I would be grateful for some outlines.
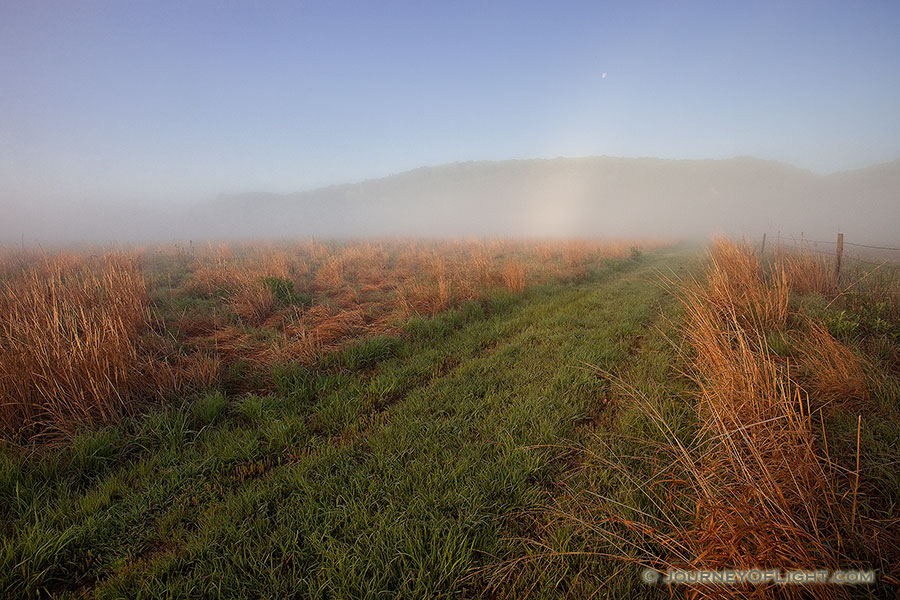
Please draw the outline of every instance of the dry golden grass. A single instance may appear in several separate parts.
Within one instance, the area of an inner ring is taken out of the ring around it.
[[[865,408],[865,402],[868,397],[865,374],[859,361],[848,348],[835,339],[821,323],[810,321],[799,349],[801,368],[805,370],[803,382],[803,386],[820,405],[832,405],[836,408],[844,410],[859,410]]]
[[[239,285],[233,294],[232,303],[235,312],[244,323],[253,326],[262,325],[274,312],[276,307],[275,298],[271,290],[260,281],[246,281]]]
[[[415,282],[415,281],[402,284],[396,289],[397,301],[403,316],[416,315],[433,315],[450,307],[453,301],[452,284],[447,278],[439,276],[434,283]]]
[[[708,451],[698,460],[682,465],[692,476],[692,490],[697,498],[697,519],[680,537],[694,549],[685,567],[697,569],[743,568],[830,569],[859,564],[853,548],[859,532],[850,530],[850,504],[838,494],[852,482],[846,473],[835,468],[818,449],[816,436],[821,417],[813,412],[815,402],[791,380],[791,373],[769,355],[763,332],[747,327],[734,314],[721,317],[717,307],[709,304],[703,296],[688,296],[686,336],[696,353],[695,377],[701,391],[698,407],[703,439],[708,441]],[[795,589],[778,590],[771,588],[771,597],[794,593]],[[744,597],[748,590],[736,589],[733,596]]]
[[[764,275],[758,258],[750,249],[719,237],[712,245],[710,253],[711,263],[703,296],[703,302],[713,307],[721,314],[731,314],[744,325],[767,328],[783,326],[787,318],[789,298],[789,285],[782,272],[776,269],[769,281],[764,284]]]
[[[789,252],[780,249],[776,254],[775,261],[775,268],[783,272],[786,281],[792,291],[801,294],[816,292],[829,297],[838,293],[839,289],[833,266],[824,256],[814,254],[810,252]]]
[[[819,281],[815,272],[809,280],[796,270],[800,264],[816,270],[815,262],[796,260],[790,263],[795,270],[789,277],[778,267],[767,277],[750,249],[722,239],[715,241],[707,283],[687,287],[684,297],[686,320],[684,335],[695,353],[692,375],[699,387],[700,456],[674,443],[670,476],[695,499],[695,517],[676,526],[673,518],[669,530],[653,527],[642,530],[655,544],[672,550],[667,556],[656,556],[655,565],[689,569],[766,568],[811,570],[884,567],[879,562],[898,541],[885,534],[878,520],[861,517],[857,507],[858,473],[829,454],[822,409],[829,405],[857,408],[866,397],[865,377],[856,358],[818,323],[810,322],[801,332],[802,385],[798,383],[791,365],[775,358],[766,343],[768,330],[784,327],[790,281]],[[725,598],[837,598],[849,596],[850,589],[833,586],[766,586],[758,587],[692,588],[694,597]],[[880,534],[882,557],[866,544]],[[656,415],[661,428],[669,427],[661,416]]]
[[[765,269],[750,248],[719,238],[713,245],[705,280],[682,283],[684,321],[682,333],[689,349],[688,374],[697,384],[697,427],[691,439],[669,398],[646,394],[613,374],[604,373],[624,397],[630,397],[659,433],[650,439],[636,439],[625,434],[608,443],[606,431],[595,438],[597,446],[564,448],[583,460],[586,469],[599,468],[603,476],[587,490],[566,492],[534,522],[538,537],[530,554],[488,568],[491,589],[530,589],[530,577],[547,572],[553,563],[580,569],[581,562],[612,558],[625,562],[620,573],[633,564],[665,571],[670,569],[699,570],[749,569],[800,570],[876,569],[884,592],[889,582],[900,582],[900,524],[887,518],[876,487],[869,485],[859,466],[859,447],[849,456],[845,443],[830,445],[826,429],[830,410],[866,411],[867,382],[857,358],[818,322],[789,312],[790,283],[782,268]],[[691,598],[845,598],[861,591],[849,585],[677,586],[670,591]],[[775,336],[792,341],[791,359],[776,354],[768,344]],[[577,539],[573,552],[559,552],[560,540]],[[623,489],[608,489],[609,481],[623,481]]]
[[[129,255],[109,254],[97,258],[69,255],[45,256],[0,283],[0,343],[3,353],[0,362],[0,427],[6,436],[41,430],[68,431],[79,425],[107,421],[128,408],[146,384],[149,369],[140,352],[140,337],[148,324],[148,297],[144,280]]]
[[[480,301],[498,288],[520,293],[530,284],[580,276],[600,257],[622,257],[634,242],[573,241],[539,242],[500,240],[377,240],[328,244],[310,240],[298,242],[162,247],[96,257],[84,252],[47,255],[30,251],[3,252],[0,260],[0,430],[7,436],[57,431],[68,432],[82,424],[107,421],[134,408],[140,399],[170,395],[192,385],[216,385],[229,364],[239,361],[264,369],[278,362],[298,361],[309,364],[360,336],[394,332],[398,323],[412,315],[432,315],[468,300]],[[641,243],[646,248],[664,245],[660,240]]]
[[[509,260],[506,265],[503,273],[505,285],[510,291],[517,292],[521,292],[525,289],[526,283],[526,267],[521,262],[514,260]]]

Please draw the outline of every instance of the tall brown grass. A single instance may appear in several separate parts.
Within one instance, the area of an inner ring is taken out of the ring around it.
[[[882,517],[883,513],[858,466],[859,455],[840,454],[825,433],[830,410],[866,412],[867,382],[858,359],[816,320],[790,312],[791,282],[822,282],[819,270],[806,277],[799,268],[819,269],[817,261],[777,261],[768,269],[750,248],[720,238],[713,243],[705,279],[681,284],[684,318],[682,334],[689,350],[686,363],[697,388],[697,426],[693,439],[685,439],[684,423],[671,420],[679,412],[607,373],[624,395],[631,397],[658,432],[658,439],[628,439],[629,451],[620,454],[598,436],[602,450],[582,453],[586,464],[598,464],[606,473],[604,480],[622,481],[626,487],[618,498],[639,498],[626,503],[615,500],[619,492],[567,492],[545,513],[549,520],[537,523],[544,537],[535,541],[534,557],[509,561],[492,568],[490,582],[495,588],[532,589],[524,580],[541,571],[540,561],[610,557],[656,569],[715,570],[752,568],[790,570],[878,569],[884,581],[878,589],[886,592],[889,578],[898,579],[900,548],[898,524]],[[854,593],[853,587],[829,585],[772,585],[698,586],[677,589],[690,598],[844,598]],[[561,532],[587,541],[586,550],[555,552]],[[777,355],[768,343],[775,333],[797,343],[791,357]],[[633,443],[647,450],[635,453]]]
[[[865,379],[858,360],[818,323],[809,320],[794,334],[802,340],[798,366],[777,358],[767,345],[767,332],[785,328],[789,290],[797,281],[804,291],[824,291],[819,262],[782,258],[767,277],[751,249],[722,239],[714,242],[706,284],[689,286],[684,295],[686,322],[683,333],[694,352],[692,375],[699,388],[699,445],[706,450],[698,456],[677,449],[673,466],[695,500],[695,517],[657,539],[677,543],[681,551],[661,561],[668,566],[693,569],[766,568],[814,570],[881,567],[881,559],[866,543],[880,534],[886,549],[898,540],[886,539],[876,519],[858,519],[856,489],[857,474],[852,471],[852,462],[829,455],[823,409],[838,402],[842,408],[859,408],[866,395]],[[699,597],[801,597],[834,598],[848,596],[849,589],[833,586],[798,587],[773,585],[754,589],[743,587],[697,588],[691,591]],[[795,376],[797,370],[805,370],[803,379]]]
[[[524,291],[526,283],[526,278],[527,268],[519,261],[511,260],[506,263],[503,275],[506,287],[511,291],[516,292],[520,292]]]
[[[775,257],[775,268],[782,272],[787,283],[793,291],[799,294],[805,294],[816,292],[826,296],[833,296],[838,293],[839,289],[833,266],[824,256],[815,254],[810,251],[790,252],[779,249]]]
[[[273,327],[285,334],[275,354],[260,347],[248,354],[254,357],[286,356],[291,348],[306,360],[314,360],[314,347],[326,353],[343,339],[351,339],[359,331],[384,333],[391,322],[414,315],[432,315],[468,300],[479,301],[500,287],[520,294],[529,285],[557,279],[583,277],[587,268],[601,257],[625,258],[634,241],[565,240],[536,242],[509,240],[369,240],[329,245],[313,242],[249,246],[240,244],[212,246],[198,253],[189,277],[179,292],[205,298],[228,297],[231,311],[243,325]],[[274,276],[291,282],[298,293],[316,297],[316,301],[347,312],[348,322],[353,320],[357,310],[362,310],[363,327],[348,328],[343,338],[322,331],[334,331],[340,315],[309,310],[276,306],[263,281]],[[223,336],[210,334],[218,329],[228,329],[232,324],[214,324],[209,318],[184,322],[183,330],[198,332],[195,340],[208,348],[220,348]],[[637,243],[645,248],[661,246],[663,242],[651,240]],[[246,338],[241,345],[246,349],[255,342]],[[229,336],[238,334],[231,328]]]
[[[540,242],[501,240],[374,240],[324,244],[308,240],[296,242],[236,243],[166,247],[122,253],[59,252],[54,254],[20,251],[0,253],[0,432],[8,437],[74,429],[81,425],[108,421],[134,410],[145,397],[165,397],[193,385],[215,385],[230,363],[241,361],[264,370],[279,362],[299,361],[309,365],[360,336],[396,332],[398,323],[412,315],[432,315],[468,300],[480,301],[500,287],[521,293],[529,285],[582,274],[599,257],[618,257],[635,242],[581,241]],[[664,245],[662,241],[640,242],[645,249]]]
[[[270,288],[261,281],[250,280],[242,282],[233,293],[232,304],[235,312],[241,319],[245,323],[252,326],[262,325],[274,312],[276,307],[275,297]]]
[[[715,310],[719,316],[730,314],[743,325],[756,328],[770,328],[783,326],[787,318],[789,299],[789,283],[781,270],[776,269],[768,281],[764,281],[764,274],[758,257],[748,249],[719,237],[712,246],[704,293],[693,300]]]
[[[107,421],[128,408],[145,383],[147,368],[139,351],[140,337],[148,323],[148,296],[144,280],[130,257],[123,254],[109,254],[95,258],[65,255],[45,256],[0,282],[0,428],[6,436],[42,430],[70,430],[77,425]]]
[[[841,410],[865,410],[868,392],[863,366],[850,350],[831,335],[823,324],[812,321],[807,323],[799,349],[799,367],[804,371],[801,383],[804,388],[819,404]]]
[[[773,360],[766,345],[764,332],[747,326],[734,312],[722,314],[701,291],[688,295],[685,307],[689,319],[685,334],[695,352],[694,375],[700,389],[699,416],[701,438],[708,442],[707,451],[698,459],[679,465],[691,476],[691,488],[697,503],[697,518],[679,535],[694,551],[682,568],[705,569],[737,568],[830,569],[859,564],[853,548],[860,538],[850,527],[850,505],[839,495],[851,480],[828,461],[817,444],[818,421],[813,410],[821,403],[792,381],[790,369]],[[719,597],[746,595],[747,589],[718,591]],[[774,588],[758,595],[779,596],[786,590]],[[797,591],[787,587],[788,596]]]

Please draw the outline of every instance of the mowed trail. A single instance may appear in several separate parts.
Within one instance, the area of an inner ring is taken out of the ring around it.
[[[337,371],[319,379],[314,402],[295,402],[279,396],[228,399],[211,419],[202,403],[148,416],[154,427],[133,424],[107,430],[82,443],[99,447],[93,458],[51,474],[30,466],[20,475],[23,485],[5,523],[7,561],[21,571],[1,576],[0,591],[44,587],[54,592],[105,596],[188,597],[223,594],[231,596],[341,598],[478,596],[484,582],[472,570],[515,556],[522,546],[508,540],[528,527],[518,516],[549,501],[567,467],[554,445],[579,437],[582,424],[599,422],[608,383],[588,366],[621,372],[644,351],[644,339],[674,302],[659,277],[686,268],[692,254],[664,249],[635,260],[606,262],[582,284],[549,285],[478,307],[465,307],[412,331],[393,356],[354,372]],[[650,375],[666,379],[665,368]]]

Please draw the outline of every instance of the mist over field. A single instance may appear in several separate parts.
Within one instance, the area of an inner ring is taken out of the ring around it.
[[[261,192],[229,194],[185,206],[69,205],[50,207],[39,204],[14,206],[0,225],[5,242],[154,242],[217,239],[253,239],[310,236],[343,238],[365,236],[522,236],[533,237],[660,236],[670,238],[704,238],[719,232],[739,236],[776,235],[831,239],[838,230],[855,240],[888,243],[897,240],[896,222],[900,208],[900,160],[859,170],[823,175],[777,162],[745,157],[725,160],[676,160],[593,157],[455,163],[418,169],[381,178],[287,194]]]
[[[719,598],[734,600],[897,598],[900,556],[900,2],[544,1],[0,0],[0,598],[461,598],[474,599]]]
[[[712,233],[828,237],[842,230],[850,239],[895,245],[900,199],[900,37],[900,12],[889,2],[859,10],[837,3],[814,10],[793,3],[654,5],[504,3],[437,4],[407,3],[231,3],[76,3],[6,2],[0,10],[0,219],[0,245],[75,242],[163,242],[228,238],[395,236],[624,236],[707,237]]]

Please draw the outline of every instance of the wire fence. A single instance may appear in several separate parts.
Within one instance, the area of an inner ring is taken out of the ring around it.
[[[844,242],[844,244],[852,246],[873,249],[894,251],[900,252],[900,248],[889,247],[868,245],[850,242]]]
[[[798,239],[792,237],[789,242],[784,240],[779,236],[774,245],[779,248],[789,248],[817,254],[823,256],[831,257],[835,259],[848,260],[863,264],[900,272],[900,256],[879,261],[852,255],[844,252],[842,246],[848,246],[859,248],[900,253],[900,248],[896,247],[864,244],[840,240],[831,241],[815,240],[802,237]],[[827,251],[811,245],[827,245],[834,246],[835,251]]]
[[[870,245],[846,241],[842,244],[856,247],[879,250],[894,251],[900,252],[900,248],[894,247]],[[800,242],[804,242],[818,244],[836,244],[836,241],[831,241],[813,240],[805,238],[800,238]]]

